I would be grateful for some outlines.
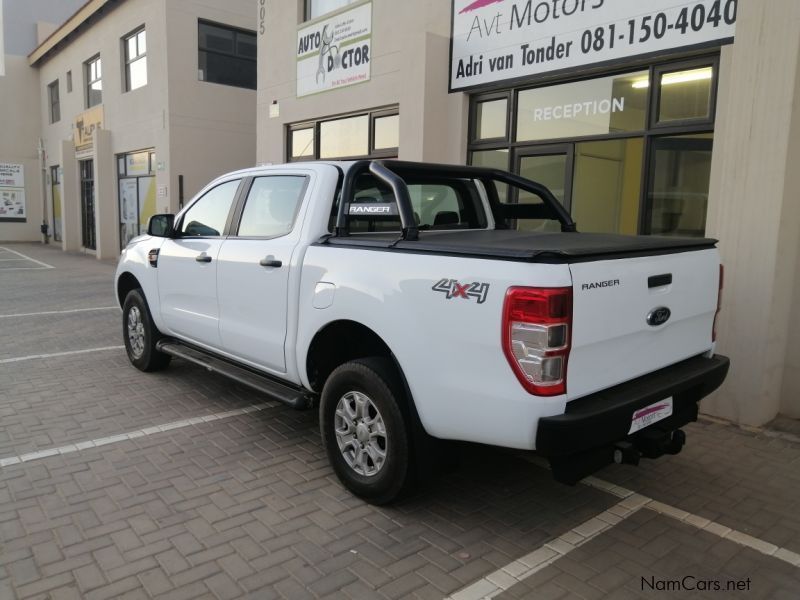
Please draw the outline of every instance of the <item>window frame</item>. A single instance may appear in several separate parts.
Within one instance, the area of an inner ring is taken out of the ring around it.
[[[258,86],[258,80],[257,57],[253,58],[241,55],[237,53],[238,47],[238,35],[244,34],[253,36],[254,41],[256,44],[258,39],[256,30],[251,30],[214,21],[208,19],[198,18],[197,23],[197,60],[198,82],[235,87],[242,89],[257,90]],[[212,54],[249,62],[253,63],[255,77],[253,81],[253,87],[236,85],[235,84],[212,81],[207,78],[208,68],[205,72],[204,78],[200,79],[199,74],[201,70],[200,63],[200,59],[201,53]],[[233,33],[233,53],[225,52],[213,49],[207,49],[201,46],[200,27],[205,25],[222,29],[227,30]]]
[[[138,36],[142,33],[146,33],[146,25],[143,24],[121,38],[124,77],[123,86],[123,94],[146,86],[149,82],[149,73],[147,67],[147,49],[141,54],[139,50]],[[131,65],[140,60],[144,60],[146,82],[142,85],[135,88],[131,88]],[[129,48],[128,43],[130,39],[135,39],[137,55],[132,58],[129,54]]]
[[[49,123],[52,124],[58,123],[61,119],[60,110],[60,89],[59,78],[47,85],[48,93],[49,119]]]
[[[245,179],[239,195],[231,223],[231,227],[228,239],[249,240],[270,240],[283,238],[290,235],[296,231],[297,219],[305,202],[308,189],[310,184],[311,178],[308,173],[292,172],[275,172],[256,174],[249,176]],[[299,195],[299,201],[296,208],[292,223],[292,228],[287,232],[280,235],[272,236],[243,236],[239,235],[239,230],[250,191],[256,179],[268,177],[293,177],[304,178],[304,182]]]
[[[340,7],[321,14],[316,17],[311,17],[312,9],[312,5],[315,0],[303,0],[303,22],[307,22],[315,19],[319,19],[339,11],[346,9],[350,4],[354,4],[358,3],[358,0],[352,0],[346,4]]]
[[[388,106],[365,111],[359,111],[321,118],[319,119],[288,124],[285,129],[285,139],[284,150],[287,163],[321,160],[332,161],[366,159],[396,158],[399,154],[399,147],[376,149],[374,146],[375,120],[383,117],[396,116],[401,119],[399,106]],[[367,144],[368,154],[360,155],[320,158],[321,138],[321,127],[323,123],[365,116],[368,116]],[[312,155],[292,157],[292,136],[294,131],[312,129],[314,133],[314,146]]]
[[[643,139],[644,156],[642,161],[639,200],[638,235],[649,233],[649,217],[651,209],[648,198],[649,178],[654,158],[653,146],[655,138],[685,134],[714,134],[719,83],[720,57],[719,48],[690,57],[674,57],[652,62],[634,62],[611,69],[593,71],[580,75],[514,86],[508,89],[479,92],[470,96],[468,139],[467,148],[467,164],[472,165],[474,152],[493,150],[509,150],[509,169],[516,169],[519,155],[528,149],[546,146],[555,147],[564,144],[576,144],[584,142],[637,138]],[[646,101],[647,113],[643,130],[595,135],[539,140],[520,141],[516,139],[518,112],[518,96],[520,92],[532,89],[562,85],[633,72],[638,70],[648,70],[649,82]],[[661,73],[699,68],[710,65],[713,69],[711,98],[708,118],[657,123],[660,92],[656,87]],[[508,118],[509,122],[508,136],[504,139],[474,140],[475,132],[477,103],[487,100],[497,99],[504,94],[510,94]],[[572,205],[571,195],[564,205]]]
[[[102,67],[101,54],[97,52],[97,54],[83,62],[84,70],[84,78],[85,84],[84,88],[85,98],[85,108],[87,109],[103,104],[102,73]],[[100,101],[94,104],[91,104],[91,87],[95,82],[100,82],[101,86],[100,93]],[[99,63],[100,67],[100,76],[95,79],[90,79],[91,75],[91,68],[94,63]]]
[[[506,90],[498,92],[492,92],[480,95],[480,98],[470,102],[469,113],[469,123],[468,130],[470,134],[469,144],[482,144],[502,142],[510,142],[512,137],[511,133],[512,109],[516,110],[516,102],[512,103],[512,95],[516,96],[519,91]],[[496,101],[498,100],[506,100],[506,116],[505,135],[500,137],[488,138],[477,138],[478,128],[478,105],[487,102]],[[517,119],[513,119],[515,126]]]
[[[683,132],[690,128],[697,127],[713,129],[716,113],[719,76],[719,54],[715,56],[655,65],[651,70],[651,87],[648,125],[649,129],[666,132],[676,130]],[[661,94],[661,76],[672,72],[698,69],[704,67],[712,67],[712,74],[708,116],[660,122],[659,117]]]

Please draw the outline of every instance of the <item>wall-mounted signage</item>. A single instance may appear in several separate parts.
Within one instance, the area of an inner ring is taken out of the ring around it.
[[[454,91],[590,65],[612,62],[674,49],[733,42],[739,0],[453,0],[450,78],[450,90]]]
[[[84,158],[92,154],[94,146],[94,135],[96,130],[103,128],[103,122],[104,114],[102,105],[98,105],[83,112],[75,117],[73,125],[73,140],[77,158]]]
[[[21,164],[9,163],[0,163],[0,220],[13,221],[26,221],[26,209],[24,175],[24,166]]]
[[[316,93],[365,82],[370,79],[372,20],[372,2],[367,2],[301,26],[298,31],[296,48],[297,68],[297,96],[301,97]]]

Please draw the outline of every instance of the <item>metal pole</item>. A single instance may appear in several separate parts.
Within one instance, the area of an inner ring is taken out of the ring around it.
[[[40,231],[42,235],[42,244],[49,244],[49,229],[47,217],[47,188],[46,159],[46,153],[43,141],[40,137],[38,140],[38,155],[40,167],[42,210],[42,222],[40,227]]]

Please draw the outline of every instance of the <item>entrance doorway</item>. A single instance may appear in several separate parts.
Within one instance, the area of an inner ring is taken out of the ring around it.
[[[94,188],[93,159],[79,161],[80,186],[81,204],[82,230],[82,242],[84,249],[96,250],[95,202]]]

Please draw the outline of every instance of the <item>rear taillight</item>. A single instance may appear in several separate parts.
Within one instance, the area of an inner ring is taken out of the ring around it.
[[[717,307],[714,318],[712,330],[712,342],[715,342],[717,338],[717,327],[718,317],[721,310],[724,278],[724,266],[720,264],[719,269],[718,298]]]
[[[538,288],[516,287],[509,289],[506,295],[503,313],[502,332],[503,350],[516,376],[529,393],[541,396],[563,395],[566,391],[567,365],[571,341],[572,307],[572,288]]]

